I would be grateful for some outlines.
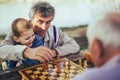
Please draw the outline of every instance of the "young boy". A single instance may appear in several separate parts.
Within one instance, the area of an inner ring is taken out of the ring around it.
[[[14,36],[13,37],[14,42],[15,40],[15,45],[25,45],[29,47],[34,48],[40,46],[44,45],[43,44],[43,41],[42,40],[39,36],[34,34],[32,26],[30,23],[30,22],[23,18],[18,18],[13,21],[11,26],[12,30]],[[15,65],[19,66],[17,65],[21,65],[21,63],[25,65],[30,65],[40,63],[40,61],[36,60],[27,59],[19,61],[15,61],[9,60],[8,63],[8,68],[12,68],[17,66]]]

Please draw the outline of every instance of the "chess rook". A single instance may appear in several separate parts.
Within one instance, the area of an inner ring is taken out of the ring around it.
[[[68,60],[68,69],[70,69],[71,65],[70,60]]]

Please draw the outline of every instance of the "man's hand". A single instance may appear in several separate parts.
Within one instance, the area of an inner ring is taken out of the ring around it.
[[[56,50],[51,50],[52,51],[52,55],[54,58],[57,54]]]
[[[26,58],[38,60],[42,61],[40,62],[48,61],[52,60],[52,59],[55,55],[54,51],[53,51],[48,48],[41,46],[40,47],[34,48],[28,48],[24,51],[23,56]]]

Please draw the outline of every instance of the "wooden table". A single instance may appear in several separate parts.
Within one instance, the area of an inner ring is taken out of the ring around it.
[[[27,65],[26,66],[24,65],[21,66],[13,69],[9,69],[4,71],[0,71],[0,80],[22,80],[22,78],[20,74],[19,75],[18,70],[28,67],[31,67]],[[73,62],[77,62],[78,60],[78,59],[82,58],[80,59],[84,58],[84,55],[82,53],[78,52],[78,53],[71,54],[66,56],[62,56],[65,57],[73,61]]]

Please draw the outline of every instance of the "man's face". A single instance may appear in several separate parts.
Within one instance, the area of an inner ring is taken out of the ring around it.
[[[33,28],[35,33],[41,37],[45,37],[43,36],[45,35],[47,31],[50,26],[52,19],[53,21],[53,16],[47,17],[43,17],[39,14],[36,13],[35,16],[32,21]]]
[[[25,45],[31,47],[33,43],[35,36],[32,28],[28,30],[23,32],[24,33],[21,33],[20,37],[17,37],[15,41],[23,45]]]
[[[94,47],[90,47],[89,50],[91,54],[91,59],[94,65],[97,66],[98,64],[97,60],[96,53],[93,48]]]

